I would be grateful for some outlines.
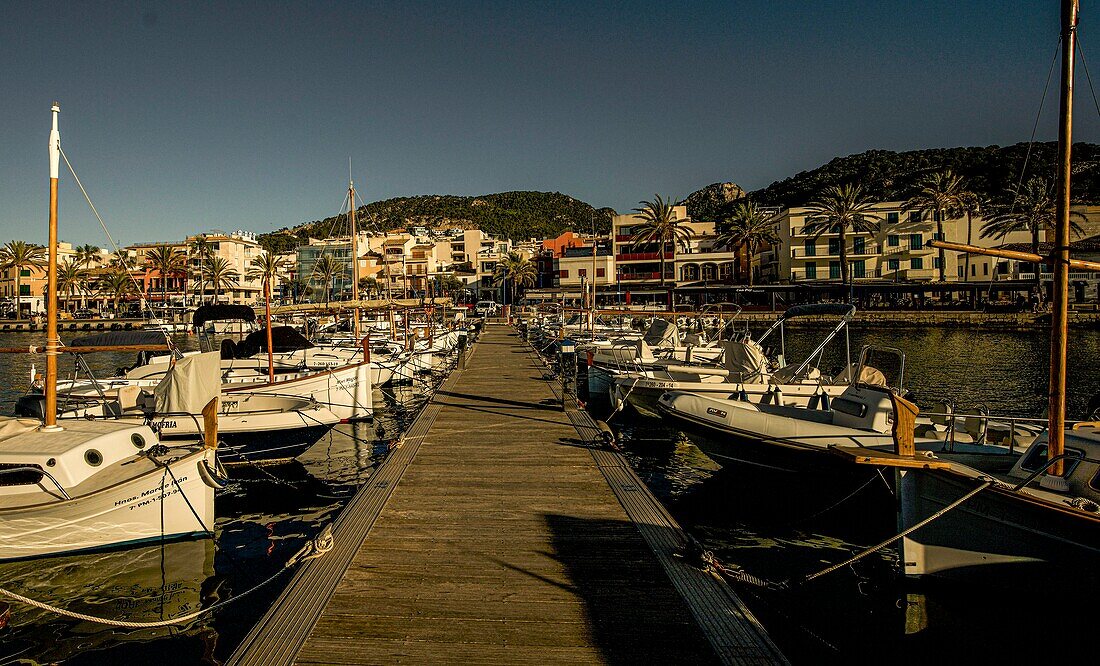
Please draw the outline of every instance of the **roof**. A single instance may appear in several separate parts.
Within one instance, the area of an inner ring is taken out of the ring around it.
[[[1100,235],[1097,235],[1070,242],[1070,253],[1100,252]],[[1032,252],[1032,247],[1030,243],[1012,243],[998,246],[998,249],[1021,252]],[[1041,242],[1038,246],[1038,254],[1043,255],[1048,255],[1054,251],[1054,243],[1050,242]]]

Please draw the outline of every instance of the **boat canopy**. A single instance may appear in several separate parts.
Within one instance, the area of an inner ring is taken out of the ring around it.
[[[212,321],[235,320],[241,320],[251,323],[255,322],[256,318],[255,311],[250,306],[238,305],[201,305],[193,314],[193,327],[199,329],[207,322]]]
[[[221,395],[221,355],[217,352],[208,352],[186,356],[176,361],[166,374],[164,378],[154,389],[156,404],[156,412],[161,414],[174,413],[199,414],[210,400]]]
[[[856,308],[852,305],[844,303],[817,303],[813,304],[797,305],[789,308],[781,315],[780,319],[788,319],[807,316],[834,316],[849,317],[854,314]]]
[[[71,347],[106,346],[139,345],[163,345],[167,350],[168,344],[165,334],[159,331],[137,330],[129,331],[113,331],[75,338],[67,344]]]
[[[271,330],[272,336],[272,353],[292,352],[305,349],[314,348],[313,344],[294,328],[289,326],[273,326]],[[243,358],[261,352],[267,352],[266,328],[251,332],[242,342],[236,343],[236,358]]]

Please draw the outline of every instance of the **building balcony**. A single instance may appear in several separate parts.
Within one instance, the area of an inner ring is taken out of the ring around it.
[[[660,261],[660,252],[636,252],[634,253],[623,253],[616,255],[616,261]],[[667,250],[664,254],[665,260],[671,260],[675,258],[674,253]]]
[[[895,246],[886,246],[883,252],[884,255],[908,254],[914,256],[924,256],[932,254],[936,249],[922,246],[918,247],[912,247],[908,244]]]
[[[791,247],[791,257],[794,259],[805,259],[812,260],[818,258],[839,258],[839,250],[834,251],[828,248],[816,248],[812,254],[806,252],[806,248],[802,247]],[[847,257],[852,258],[876,256],[882,253],[882,248],[876,244],[867,244],[858,252],[854,246],[849,247],[847,251]]]
[[[660,280],[660,271],[654,271],[652,272],[643,272],[621,273],[619,277],[619,281],[659,280]],[[674,279],[672,275],[668,275],[665,279],[670,281]]]

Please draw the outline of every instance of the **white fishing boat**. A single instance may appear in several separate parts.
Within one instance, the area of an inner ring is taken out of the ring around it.
[[[759,403],[805,406],[814,400],[827,406],[829,399],[842,393],[849,382],[852,369],[849,348],[848,325],[856,309],[848,304],[813,304],[793,307],[782,313],[757,341],[745,334],[736,339],[719,341],[721,355],[717,364],[692,364],[656,358],[643,345],[640,354],[644,363],[636,370],[611,371],[613,385],[610,390],[613,407],[620,409],[625,401],[646,415],[657,415],[657,403],[664,392],[675,391]],[[785,325],[792,320],[804,317],[840,317],[838,321],[801,363],[786,363],[787,355]],[[846,367],[835,376],[823,375],[819,368],[826,348],[843,331],[844,335]],[[774,362],[765,355],[764,344],[777,337],[779,341],[778,354]]]
[[[59,107],[53,104],[50,140],[50,200],[47,284],[47,331],[43,421],[14,418],[0,418],[0,559],[17,559],[121,547],[150,541],[211,534],[214,526],[214,487],[221,485],[215,451],[216,420],[213,401],[207,405],[204,434],[209,446],[193,447],[172,450],[161,445],[156,432],[141,422],[73,420],[58,426],[56,407],[57,355],[61,348],[57,333],[57,191],[60,151],[58,124]]]

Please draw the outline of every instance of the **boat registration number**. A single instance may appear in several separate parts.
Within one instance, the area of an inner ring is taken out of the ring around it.
[[[649,384],[650,388],[665,389],[671,389],[676,387],[676,382],[658,381],[654,381]]]
[[[716,416],[720,418],[724,418],[728,415],[726,411],[714,408],[707,408],[707,414],[710,415]]]

